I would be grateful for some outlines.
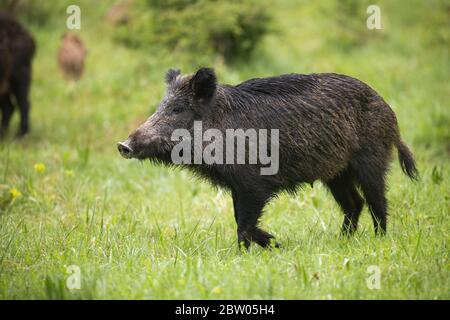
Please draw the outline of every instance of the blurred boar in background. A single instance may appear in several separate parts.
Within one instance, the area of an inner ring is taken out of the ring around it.
[[[62,38],[62,43],[59,52],[58,57],[59,67],[61,71],[66,79],[75,81],[80,79],[82,77],[84,69],[84,62],[87,52],[80,38],[76,34],[72,33],[65,33]]]
[[[14,108],[14,103],[17,103],[20,113],[20,128],[17,136],[24,136],[29,130],[29,112],[30,108],[29,93],[31,82],[32,61],[35,50],[35,43],[32,37],[23,26],[10,15],[0,11],[0,108],[2,112],[2,117],[0,131],[0,135],[4,135],[7,131]]]

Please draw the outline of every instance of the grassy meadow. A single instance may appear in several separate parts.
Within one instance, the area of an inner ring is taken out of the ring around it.
[[[31,133],[20,141],[13,137],[18,124],[18,113],[14,116],[8,137],[0,142],[0,299],[387,299],[450,299],[449,233],[450,189],[449,165],[450,149],[450,4],[446,1],[379,1],[383,30],[367,30],[365,8],[350,16],[352,25],[342,25],[338,18],[342,10],[339,1],[313,1],[271,0],[270,12],[272,16],[271,29],[248,59],[227,64],[220,56],[160,48],[130,48],[115,41],[115,28],[104,21],[105,13],[114,1],[74,1],[59,2],[44,23],[21,19],[35,38],[38,47],[33,66]],[[281,250],[265,250],[253,244],[249,252],[238,252],[232,201],[228,194],[192,177],[190,173],[122,159],[116,149],[116,142],[122,140],[154,110],[165,91],[164,74],[169,67],[177,67],[187,74],[202,65],[214,67],[221,82],[236,84],[249,78],[289,73],[337,72],[360,78],[380,93],[396,112],[402,136],[416,156],[421,177],[420,182],[411,182],[401,171],[395,155],[389,177],[389,209],[388,234],[382,238],[375,237],[370,216],[365,207],[357,234],[351,239],[338,239],[343,216],[331,195],[319,182],[300,191],[297,196],[282,195],[268,206],[261,222],[263,227],[274,234],[283,246]],[[82,14],[82,27],[78,32],[89,51],[84,78],[76,83],[65,82],[59,72],[56,59],[61,36],[65,31],[65,6],[69,4],[79,4]],[[77,266],[80,272],[81,288],[68,290],[69,266]],[[380,269],[380,287],[369,289],[370,265]],[[353,31],[360,39],[355,44]]]

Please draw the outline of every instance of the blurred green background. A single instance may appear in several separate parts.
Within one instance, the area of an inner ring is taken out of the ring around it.
[[[9,8],[34,36],[38,47],[33,66],[31,134],[19,142],[11,136],[0,142],[0,298],[308,298],[428,298],[449,298],[449,267],[448,256],[449,214],[450,96],[450,1],[375,1],[338,0],[310,1],[280,0],[259,1],[167,0],[102,1],[76,0],[64,1],[0,0],[0,9]],[[422,181],[413,184],[400,172],[398,163],[394,160],[389,181],[390,218],[387,238],[374,239],[370,218],[365,209],[359,234],[353,239],[337,240],[342,216],[332,198],[320,184],[302,191],[297,198],[285,194],[268,206],[262,221],[264,227],[274,232],[285,249],[273,252],[254,247],[249,253],[237,253],[231,201],[228,196],[204,183],[199,183],[187,173],[121,159],[114,145],[151,114],[165,93],[164,74],[171,66],[190,74],[201,66],[214,67],[221,82],[236,84],[249,78],[291,73],[337,72],[353,76],[367,83],[383,96],[397,114],[402,137],[411,147],[418,161]],[[66,31],[67,5],[77,4],[81,10],[81,29],[76,31],[88,50],[84,77],[76,83],[66,83],[58,71],[57,54],[62,34]],[[368,265],[379,265],[382,271],[381,290],[368,290],[365,282]],[[368,4],[377,4],[381,10],[382,30],[369,30],[366,26]],[[81,267],[82,288],[70,291],[66,285],[68,265]],[[18,122],[16,115],[10,129],[15,130]]]

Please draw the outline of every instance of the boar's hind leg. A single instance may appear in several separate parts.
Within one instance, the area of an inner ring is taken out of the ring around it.
[[[375,234],[380,235],[384,235],[386,232],[387,216],[387,201],[385,195],[385,175],[387,170],[388,158],[387,156],[383,156],[383,152],[381,150],[377,150],[371,153],[372,155],[376,155],[377,159],[373,156],[367,156],[357,162],[358,165],[356,170],[357,181],[362,190],[370,211],[374,224]]]
[[[257,226],[259,217],[261,216],[263,208],[270,198],[271,197],[262,197],[246,194],[241,194],[235,191],[232,192],[235,219],[238,226],[237,229],[238,241],[239,247],[242,243],[247,248],[249,247],[251,242],[255,242],[261,246],[265,247],[269,247],[274,236],[262,230]],[[279,247],[279,244],[275,244],[275,247]]]
[[[352,234],[356,231],[359,217],[363,207],[364,202],[356,188],[353,174],[350,169],[346,169],[336,177],[326,183],[334,198],[341,208],[344,214],[344,219],[341,232],[343,236]]]
[[[385,195],[385,185],[383,175],[378,177],[373,179],[374,180],[368,179],[369,180],[360,179],[359,181],[362,189],[370,210],[374,224],[375,234],[379,235],[383,235],[386,233],[387,215],[387,201]]]
[[[6,94],[4,96],[0,98],[0,108],[2,111],[2,115],[0,131],[0,137],[6,134],[6,133],[8,129],[9,125],[14,109],[9,96],[10,95]]]

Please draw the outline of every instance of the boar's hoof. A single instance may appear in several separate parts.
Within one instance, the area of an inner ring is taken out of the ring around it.
[[[254,229],[242,231],[238,231],[238,240],[240,248],[244,246],[247,250],[250,245],[250,242],[254,242],[264,248],[281,248],[281,245],[273,240],[274,236],[265,231],[255,227]]]
[[[19,130],[16,135],[16,139],[21,139],[25,137],[28,133],[28,130]]]

